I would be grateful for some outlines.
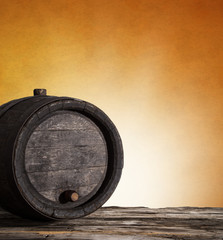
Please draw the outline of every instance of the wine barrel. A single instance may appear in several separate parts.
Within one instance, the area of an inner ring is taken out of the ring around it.
[[[50,96],[46,95],[46,89],[34,89],[34,96],[15,100],[0,106],[0,206],[13,213],[26,218],[44,220],[54,219],[77,218],[90,214],[99,208],[107,201],[114,191],[120,179],[123,166],[123,152],[121,139],[115,126],[104,112],[92,104],[75,98]]]

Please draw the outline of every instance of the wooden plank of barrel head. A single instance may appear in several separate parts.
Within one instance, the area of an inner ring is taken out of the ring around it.
[[[63,201],[63,199],[59,200],[60,196],[62,196],[63,192],[73,189],[79,195],[78,202],[89,199],[98,190],[104,179],[107,167],[107,154],[106,143],[100,129],[90,120],[80,113],[61,111],[63,112],[58,111],[57,114],[48,118],[37,127],[32,133],[28,141],[25,152],[25,169],[29,179],[32,184],[37,191],[46,198],[55,202]]]
[[[95,106],[87,102],[76,99],[64,97],[54,97],[45,95],[45,90],[38,89],[34,90],[35,96],[17,100],[4,105],[0,110],[0,137],[5,140],[0,142],[0,154],[1,158],[0,165],[0,203],[2,207],[18,215],[34,219],[52,219],[75,218],[84,216],[94,211],[104,204],[112,194],[118,183],[121,175],[123,164],[123,153],[121,140],[116,128],[107,115]]]

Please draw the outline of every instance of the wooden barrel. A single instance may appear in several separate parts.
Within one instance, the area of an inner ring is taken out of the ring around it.
[[[51,219],[76,218],[87,215],[101,207],[113,193],[120,179],[123,166],[123,151],[120,136],[115,126],[105,113],[95,106],[85,101],[67,97],[47,96],[45,89],[34,89],[34,96],[15,100],[0,106],[0,205],[4,208],[13,213],[26,218],[46,220]]]

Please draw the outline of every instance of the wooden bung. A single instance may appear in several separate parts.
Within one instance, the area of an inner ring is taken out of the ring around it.
[[[67,190],[66,192],[65,190],[64,197],[66,201],[74,202],[78,200],[79,196],[77,192],[71,190]]]
[[[39,95],[46,95],[47,94],[47,90],[45,89],[35,89],[33,90],[34,96]]]

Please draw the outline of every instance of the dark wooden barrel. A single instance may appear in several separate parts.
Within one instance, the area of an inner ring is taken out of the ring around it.
[[[67,97],[47,96],[45,89],[34,89],[34,96],[11,101],[0,107],[0,205],[4,208],[13,213],[27,218],[44,220],[51,219],[76,218],[87,215],[101,207],[113,193],[119,181],[123,166],[123,151],[120,136],[115,126],[105,113],[95,106],[85,101]]]

